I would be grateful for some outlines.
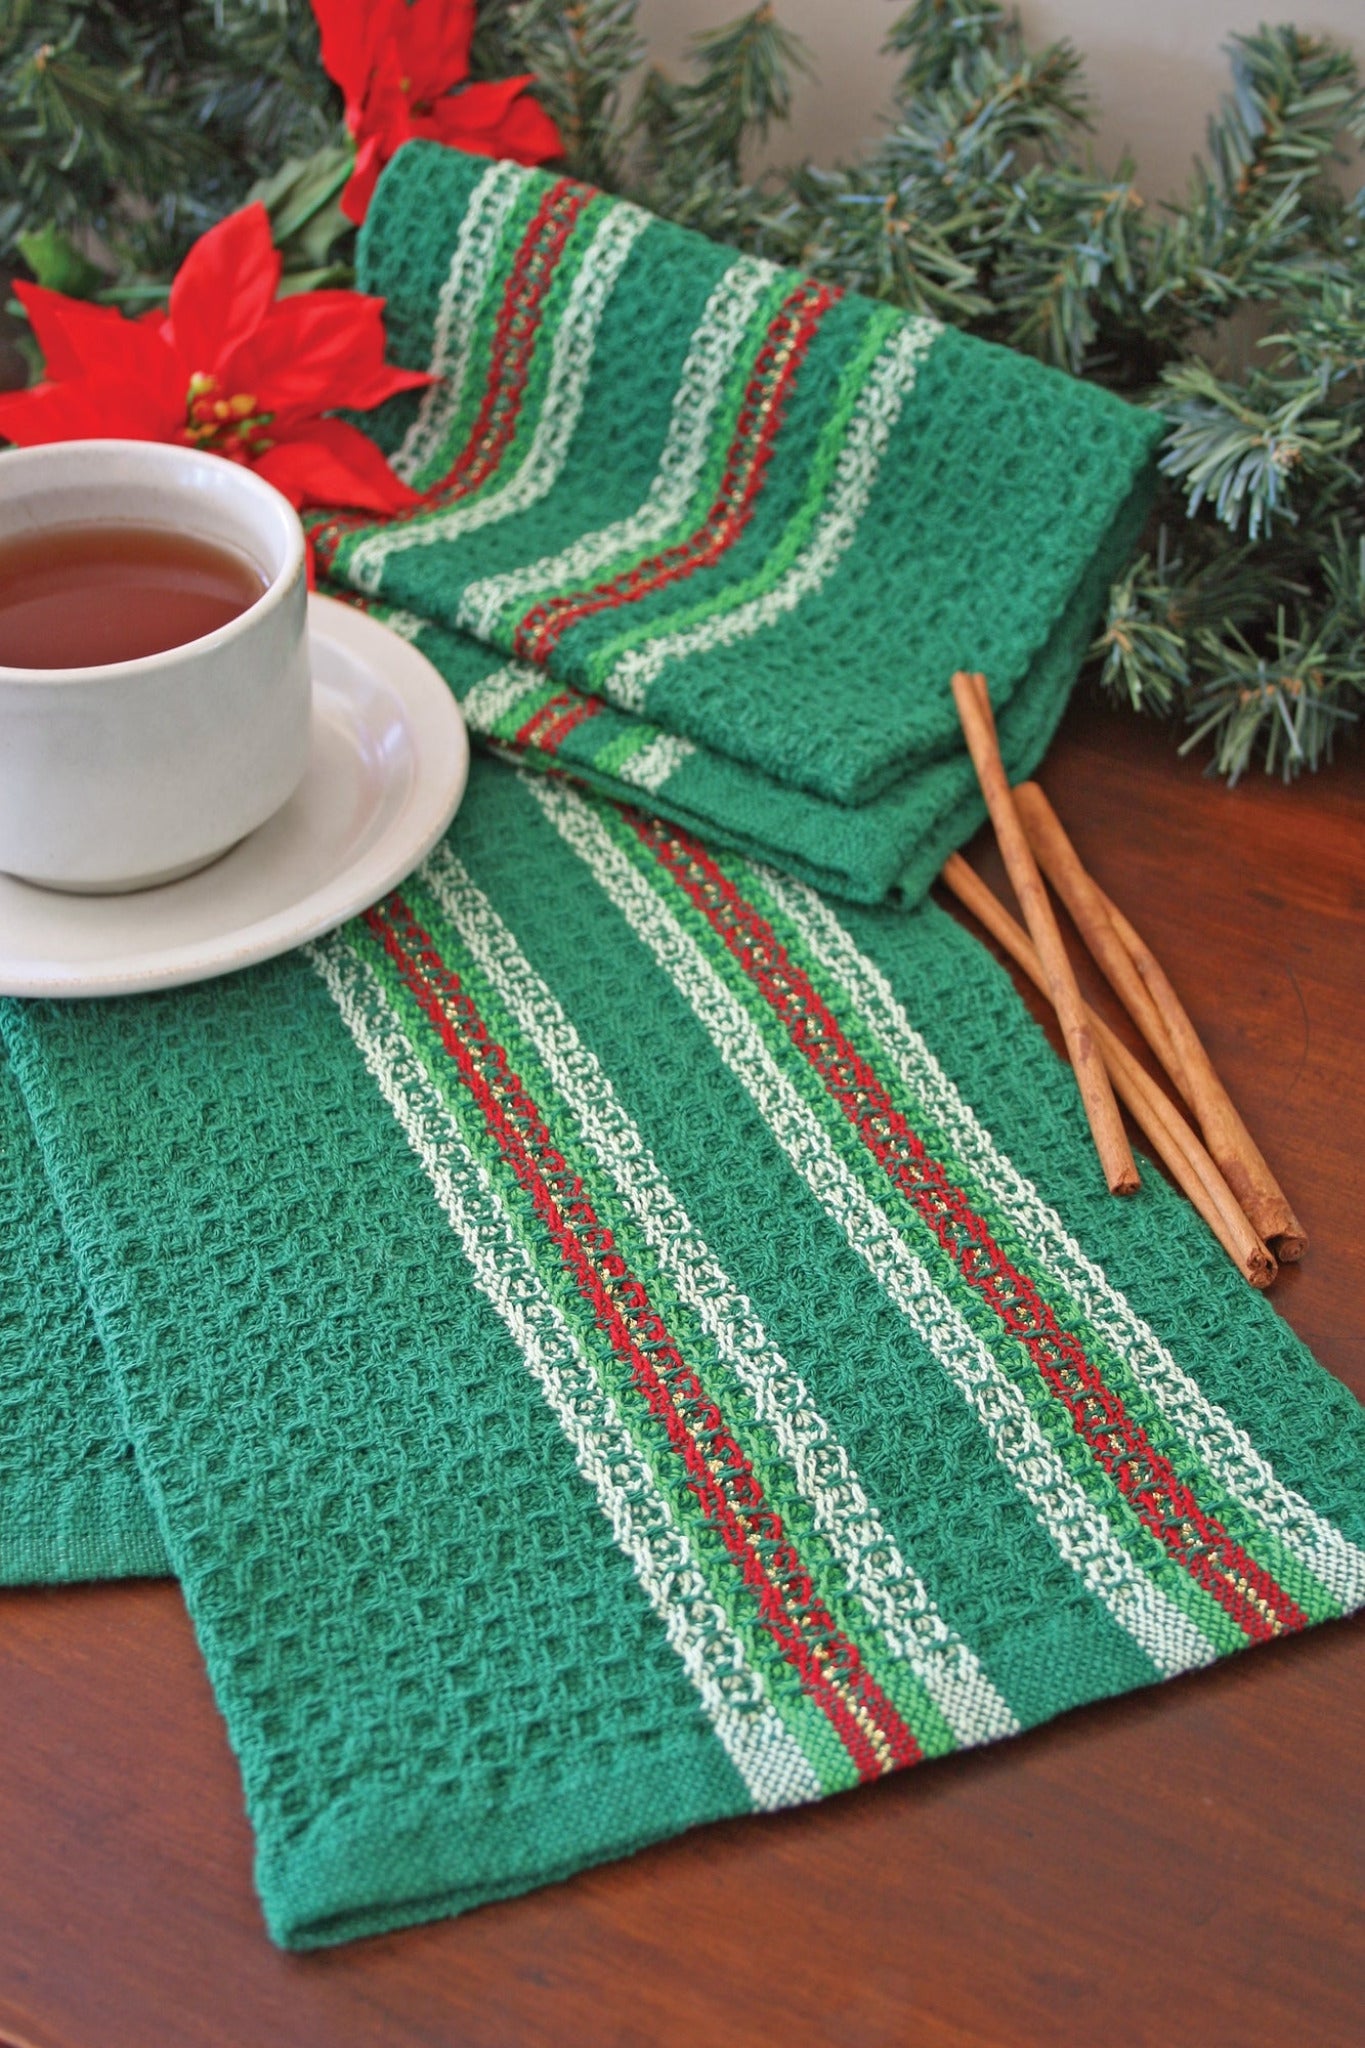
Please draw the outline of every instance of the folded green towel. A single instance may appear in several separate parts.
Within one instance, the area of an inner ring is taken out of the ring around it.
[[[1122,1205],[1106,1194],[1073,1085],[986,952],[939,910],[834,912],[814,891],[552,781],[481,761],[448,841],[378,909],[301,952],[219,981],[125,1002],[0,1004],[14,1087],[0,1090],[9,1183],[0,1397],[17,1502],[0,1484],[0,1563],[11,1577],[156,1567],[161,1554],[130,1508],[125,1434],[167,1559],[179,1577],[243,1774],[267,1922],[279,1941],[306,1948],[502,1897],[711,1818],[812,1799],[1331,1617],[1365,1602],[1365,1414],[1238,1276],[1197,1218],[1154,1174]],[[53,1540],[44,1559],[32,1544],[45,1486]]]
[[[495,751],[547,772],[561,771],[615,801],[642,803],[719,845],[774,863],[792,875],[853,902],[913,904],[923,896],[946,858],[986,817],[974,770],[964,748],[926,763],[865,804],[849,806],[775,782],[762,773],[561,683],[536,666],[499,657],[471,636],[332,584],[332,594],[361,603],[419,647],[452,685],[472,733]],[[1030,773],[1045,751],[1104,590],[1128,551],[1142,511],[1136,498],[1087,573],[1028,690],[1017,692],[997,722],[1001,746],[1017,777]]]
[[[574,698],[521,744],[564,757],[605,787],[631,762],[659,810],[859,900],[919,895],[944,857],[984,816],[957,725],[948,679],[959,666],[987,672],[1010,772],[1031,773],[1056,725],[1108,584],[1132,549],[1149,496],[1158,420],[1024,357],[740,255],[571,181],[413,143],[386,170],[361,238],[361,284],[385,297],[392,353],[442,381],[393,403],[377,427],[399,470],[425,493],[416,512],[378,526],[354,515],[318,522],[318,557],[332,579],[544,670]]]

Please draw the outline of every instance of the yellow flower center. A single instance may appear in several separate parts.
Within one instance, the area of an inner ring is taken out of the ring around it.
[[[197,371],[191,375],[187,391],[185,437],[190,444],[246,464],[268,451],[274,440],[265,430],[274,418],[273,412],[259,410],[257,397],[249,392],[224,396],[217,378],[211,373]]]

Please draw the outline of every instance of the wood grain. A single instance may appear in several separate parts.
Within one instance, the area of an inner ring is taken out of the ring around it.
[[[265,1939],[250,1885],[251,1846],[232,1760],[176,1588],[142,1585],[0,1597],[0,2035],[30,2048],[502,2048],[747,2048],[768,2043],[881,2048],[1360,2048],[1365,1993],[1365,1624],[1350,1621],[1054,1723],[1028,1736],[788,1815],[723,1824],[504,1906],[306,1959],[281,1956]],[[1365,794],[1357,758],[1292,793],[1254,779],[1232,794],[1172,759],[1167,737],[1090,708],[1072,713],[1041,777],[1089,868],[1120,904],[1142,903],[1144,926],[1314,1240],[1307,1262],[1282,1273],[1273,1300],[1328,1366],[1365,1394],[1358,1294],[1365,1262],[1365,1116],[1360,1021],[1365,1013]],[[1100,982],[1082,975],[1087,998],[1136,1044]],[[1003,877],[980,845],[971,855],[1003,893]]]

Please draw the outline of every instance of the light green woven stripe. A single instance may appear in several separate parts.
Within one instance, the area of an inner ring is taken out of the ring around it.
[[[468,442],[487,394],[494,339],[516,256],[544,193],[540,181],[528,176],[499,238],[499,254],[490,272],[489,287],[475,310],[469,348],[470,374],[466,377],[461,404],[423,483],[430,487],[449,472]],[[514,467],[532,438],[545,392],[554,335],[574,279],[581,269],[605,210],[605,202],[595,200],[581,211],[560,255],[541,308],[530,370],[515,433],[497,468],[479,490],[491,489]]]
[[[754,576],[696,602],[620,632],[594,648],[584,661],[585,677],[608,697],[619,697],[619,686],[612,674],[627,652],[664,633],[682,632],[767,594],[806,543],[827,499],[847,437],[850,421],[879,354],[901,327],[900,317],[888,308],[878,308],[870,315],[858,346],[845,363],[805,481],[800,504]]]
[[[745,893],[762,906],[818,987],[825,976],[840,990],[845,1011],[876,1050],[875,1062],[884,1082],[906,1096],[910,1121],[967,1193],[1009,1255],[1041,1281],[1065,1326],[1076,1329],[1128,1411],[1237,1542],[1262,1563],[1314,1621],[1333,1618],[1349,1603],[1343,1568],[1349,1571],[1353,1546],[1331,1524],[1323,1524],[1316,1549],[1303,1544],[1304,1523],[1315,1518],[1304,1502],[1297,1513],[1269,1467],[1260,1488],[1237,1487],[1215,1446],[1232,1431],[1227,1415],[1201,1397],[1182,1414],[1160,1401],[1154,1380],[1138,1371],[1139,1345],[1154,1354],[1157,1342],[1123,1296],[1067,1239],[1058,1221],[985,1132],[913,1029],[877,965],[861,954],[831,907],[772,871],[744,863]],[[1338,1591],[1328,1580],[1334,1568]]]
[[[450,266],[433,308],[429,342],[422,349],[423,365],[436,381],[423,393],[413,421],[391,460],[397,473],[414,488],[426,489],[443,476],[466,441],[484,395],[484,381],[479,374],[490,355],[503,278],[539,197],[525,169],[502,161],[490,165],[475,185],[455,240]]]
[[[985,1222],[994,1240],[1017,1270],[1027,1273],[1065,1331],[1074,1335],[1159,1456],[1166,1458],[1206,1511],[1318,1621],[1341,1611],[1322,1585],[1292,1558],[1263,1523],[1245,1512],[1203,1465],[1192,1442],[1177,1432],[1078,1299],[1041,1264],[1037,1242],[1030,1240],[995,1188],[972,1173],[957,1152],[957,1132],[905,1087],[886,1048],[859,1013],[853,996],[810,951],[759,870],[737,862],[735,878],[748,900],[769,920],[789,957],[809,978],[851,1041],[873,1067],[896,1108]],[[1063,1403],[1052,1395],[1020,1345],[999,1347],[999,1321],[942,1247],[915,1206],[877,1164],[822,1085],[809,1096],[880,1206],[931,1265],[938,1283],[1000,1359],[1059,1455],[1144,1569],[1223,1654],[1245,1647],[1246,1636],[1226,1610],[1168,1553],[1078,1437]],[[776,1051],[786,1034],[761,998],[753,1014]],[[731,983],[741,995],[746,978],[731,970]]]
[[[513,1017],[446,927],[439,904],[419,885],[408,896],[417,915],[466,984],[492,1035],[547,1120],[555,1147],[565,1158],[633,1274],[645,1280],[653,1306],[752,1463],[767,1498],[784,1523],[836,1625],[856,1644],[873,1675],[909,1718],[928,1753],[955,1747],[946,1724],[906,1668],[892,1661],[851,1598],[788,1466],[742,1392],[720,1369],[715,1347],[645,1244],[617,1192],[594,1161],[545,1069]],[[799,1679],[758,1617],[754,1600],[701,1508],[630,1370],[596,1326],[592,1313],[508,1165],[496,1166],[506,1206],[551,1298],[579,1337],[628,1426],[638,1449],[688,1534],[713,1596],[742,1640],[771,1700],[829,1791],[857,1783],[857,1772],[821,1709],[801,1691]],[[472,1146],[488,1144],[484,1118],[383,949],[367,937],[364,954],[404,1020],[412,1051]]]
[[[769,1043],[766,1024],[753,1009],[757,994],[739,970],[677,886],[620,816],[589,809],[569,791],[532,785],[538,800],[666,965],[732,1070],[751,1092],[774,1136],[882,1287],[907,1318],[973,1407],[998,1455],[1073,1571],[1158,1668],[1167,1674],[1211,1660],[1215,1649],[1145,1568],[1151,1559],[1126,1547],[1123,1529],[1090,1503],[1084,1488],[1030,1417],[1029,1401],[1013,1380],[996,1330],[989,1341],[977,1332],[940,1285],[918,1242],[899,1229],[878,1189],[867,1185],[865,1164],[846,1152],[848,1126],[839,1134],[827,1123],[828,1098],[803,1058],[796,1073],[785,1051]],[[820,1088],[824,1106],[815,1101],[811,1083]]]
[[[1242,1646],[1244,1638],[1214,1601],[1173,1561],[1095,1460],[1079,1442],[1062,1402],[1052,1397],[1022,1346],[1003,1337],[1000,1320],[962,1274],[909,1197],[892,1182],[808,1061],[790,1062],[790,1033],[704,915],[632,834],[628,836],[641,857],[641,871],[666,896],[671,909],[741,1004],[779,1067],[788,1066],[799,1094],[824,1131],[832,1153],[841,1160],[900,1239],[922,1263],[942,1301],[952,1309],[1021,1394],[1042,1435],[1054,1452],[1057,1470],[1067,1472],[1145,1579],[1190,1618],[1200,1637],[1225,1652]],[[1197,1652],[1197,1645],[1175,1636],[1170,1654],[1175,1659]],[[749,875],[738,862],[740,892],[747,894]],[[1153,1638],[1143,1637],[1143,1647],[1153,1654]],[[834,994],[835,1015],[844,1006]]]
[[[494,466],[476,486],[449,503],[440,504],[397,522],[381,522],[346,535],[339,549],[331,573],[372,593],[380,592],[391,559],[442,533],[456,519],[503,489],[526,461],[541,428],[557,352],[563,345],[564,312],[579,274],[594,260],[600,235],[615,220],[611,202],[596,194],[577,215],[539,306],[534,343],[513,431]],[[517,247],[530,225],[526,217],[543,196],[535,181],[530,181],[506,229],[501,243],[507,274],[500,276],[496,265],[491,280],[500,288],[490,294],[480,310],[467,381],[455,427],[447,437],[434,477],[446,475],[467,445],[486,391],[493,336]]]
[[[384,990],[390,1009],[400,1021],[410,1054],[460,1130],[471,1153],[485,1158],[503,1209],[535,1272],[540,1287],[569,1329],[631,1437],[633,1447],[674,1514],[705,1577],[707,1590],[744,1646],[747,1663],[760,1679],[765,1695],[812,1768],[822,1791],[845,1789],[857,1782],[857,1773],[821,1711],[790,1680],[775,1643],[758,1622],[710,1525],[696,1512],[673,1457],[651,1422],[643,1399],[595,1319],[505,1159],[490,1144],[484,1115],[435,1039],[430,1026],[384,949],[360,926],[349,929],[348,940]],[[576,1171],[586,1164],[567,1130],[565,1154]],[[606,1220],[614,1232],[620,1220],[610,1200]]]
[[[817,1075],[808,1067],[797,1082],[830,1138],[876,1203],[924,1260],[939,1287],[1013,1380],[1055,1452],[1151,1582],[1186,1613],[1197,1629],[1224,1654],[1245,1646],[1246,1635],[1225,1609],[1162,1545],[1077,1435],[1063,1401],[1053,1396],[1021,1345],[1000,1345],[1000,1324],[991,1307],[967,1281],[911,1200],[879,1166]],[[1039,1268],[1038,1246],[1022,1237],[989,1189],[982,1189],[978,1210],[1017,1267],[1028,1274],[1064,1329],[1072,1332],[1159,1455],[1168,1460],[1207,1513],[1296,1600],[1302,1591],[1310,1618],[1325,1619],[1340,1611],[1323,1586],[1292,1559],[1262,1523],[1249,1516],[1212,1479],[1187,1441],[1176,1432],[1087,1314]],[[851,995],[812,957],[753,867],[739,861],[729,864],[740,891],[773,921],[777,937],[858,1046]],[[785,1053],[788,1035],[783,1025],[703,916],[678,890],[674,905],[750,1014],[778,1059]],[[898,1099],[894,1068],[884,1060],[872,1064],[891,1097],[923,1140],[916,1103]],[[947,1165],[950,1179],[961,1186],[964,1177],[945,1131],[927,1148]]]
[[[1053,1396],[1021,1345],[999,1345],[1000,1325],[991,1308],[969,1284],[914,1205],[879,1166],[818,1077],[809,1069],[797,1079],[835,1146],[906,1241],[915,1245],[939,1286],[1013,1380],[1060,1459],[1151,1582],[1187,1614],[1197,1629],[1224,1654],[1245,1646],[1246,1635],[1219,1602],[1203,1588],[1144,1525],[1115,1482],[1079,1440],[1063,1401]],[[1255,1561],[1279,1578],[1278,1565],[1288,1568],[1290,1595],[1307,1594],[1311,1618],[1324,1619],[1340,1611],[1325,1589],[1294,1563],[1262,1525],[1240,1511],[1211,1477],[1101,1336],[1090,1318],[1039,1272],[1037,1250],[996,1214],[1000,1204],[985,1191],[980,1209],[995,1236],[997,1219],[1011,1241],[1004,1246],[1093,1360],[1153,1445],[1193,1490],[1200,1504]],[[788,1033],[707,922],[678,891],[680,913],[751,1014],[776,1056],[784,1054]],[[777,934],[846,1027],[852,1006],[846,989],[828,987],[828,979],[771,902],[778,919]],[[761,878],[747,864],[735,862],[735,881],[752,902],[762,892]],[[894,1102],[898,1090],[885,1064],[877,1070]],[[950,1148],[945,1147],[950,1177],[962,1184]],[[915,1105],[902,1103],[912,1127],[916,1127]],[[1109,1377],[1110,1363],[1122,1384]]]
[[[846,1451],[817,1410],[792,1365],[772,1351],[753,1306],[720,1268],[645,1148],[607,1077],[465,869],[447,850],[438,850],[405,894],[428,930],[449,937],[450,951],[490,1028],[549,1122],[553,1142],[573,1164],[598,1214],[607,1218],[632,1271],[645,1278],[669,1329],[758,1471],[769,1500],[795,1532],[819,1594],[865,1657],[874,1676],[909,1717],[926,1750],[952,1745],[951,1719],[958,1740],[976,1740],[1015,1724],[1007,1705],[994,1696],[967,1648],[936,1618],[926,1591],[900,1556],[874,1505],[867,1501]],[[918,1683],[901,1669],[907,1660],[921,1669]],[[805,1455],[805,1475],[792,1463]]]
[[[592,587],[610,583],[646,559],[683,543],[700,525],[716,501],[756,357],[765,340],[767,329],[790,287],[790,280],[780,274],[758,297],[744,327],[744,337],[714,405],[706,406],[707,391],[697,390],[691,403],[710,412],[705,459],[689,494],[677,503],[668,525],[646,519],[650,506],[666,497],[669,468],[676,460],[676,444],[688,419],[679,404],[697,382],[693,360],[707,332],[711,303],[694,333],[673,397],[669,429],[637,518],[620,523],[626,542],[613,550],[607,546],[617,529],[588,532],[567,551],[529,563],[517,573],[492,580],[493,592],[500,583],[515,583],[515,596],[493,611],[478,582],[468,587],[460,602],[460,623],[483,637],[512,646],[520,623],[543,601],[558,595],[584,595],[583,580],[590,574]],[[733,272],[727,272],[712,299],[722,298]],[[630,529],[644,529],[644,538],[638,538]],[[537,567],[542,571],[538,581],[531,580]]]
[[[522,695],[495,716],[482,722],[476,729],[485,737],[510,743],[524,726],[554,699],[565,694],[561,686],[552,679],[546,679]]]
[[[633,721],[613,732],[606,745],[601,745],[591,755],[590,766],[603,777],[619,777],[626,764],[661,738],[660,729],[648,724]],[[589,744],[591,735],[585,735],[585,739]]]
[[[669,1512],[603,1387],[593,1349],[574,1343],[568,1357],[564,1340],[571,1330],[539,1268],[543,1251],[527,1244],[518,1205],[504,1206],[486,1157],[488,1137],[461,1113],[473,1105],[445,1103],[393,986],[381,973],[359,922],[307,950],[368,1067],[424,1168],[431,1191],[460,1238],[472,1282],[505,1321],[611,1524],[613,1537],[700,1695],[702,1707],[758,1807],[818,1796],[821,1782],[766,1696],[760,1679],[705,1584],[685,1533],[659,1523]],[[509,1254],[514,1245],[521,1251],[521,1274]]]

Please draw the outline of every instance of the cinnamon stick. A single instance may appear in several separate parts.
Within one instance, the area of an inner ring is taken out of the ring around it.
[[[1140,1183],[1105,1063],[1100,1055],[1047,894],[1015,807],[1000,754],[984,675],[959,671],[951,678],[954,699],[1003,858],[1046,976],[1048,995],[1055,1009],[1108,1186],[1113,1194],[1131,1194]]]
[[[1085,869],[1041,787],[1028,782],[1015,789],[1016,804],[1035,857],[1071,913],[1098,964],[1199,1121],[1210,1152],[1257,1232],[1287,1261],[1301,1257],[1308,1241],[1226,1092],[1168,978],[1140,936]]]
[[[1189,1085],[1189,1099],[1210,1152],[1254,1228],[1283,1263],[1301,1260],[1308,1246],[1307,1235],[1225,1089],[1189,1017],[1163,969],[1130,921],[1096,885],[1113,925],[1164,1022]]]
[[[1243,1276],[1258,1289],[1268,1287],[1277,1275],[1276,1261],[1257,1236],[1212,1158],[1183,1117],[1103,1020],[1091,1012],[1088,1019],[1116,1088],[1137,1123],[1183,1193],[1207,1223]],[[1047,995],[1048,985],[1041,960],[1027,934],[960,855],[953,854],[943,868],[940,879]]]
[[[1015,786],[1015,803],[1036,861],[1066,907],[1096,962],[1175,1085],[1193,1106],[1184,1070],[1166,1024],[1110,917],[1107,900],[1084,866],[1044,791],[1033,781]]]

